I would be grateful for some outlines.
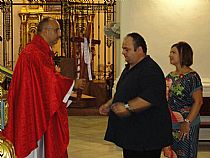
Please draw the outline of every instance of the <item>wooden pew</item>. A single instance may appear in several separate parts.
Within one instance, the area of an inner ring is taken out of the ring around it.
[[[210,97],[203,97],[203,104],[200,110],[200,113],[201,117],[204,116],[209,116],[210,118]],[[210,128],[210,121],[202,121],[200,125],[200,128]]]

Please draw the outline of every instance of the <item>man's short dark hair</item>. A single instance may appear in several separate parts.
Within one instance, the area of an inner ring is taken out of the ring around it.
[[[171,48],[176,47],[178,51],[180,58],[180,62],[181,66],[191,66],[193,63],[193,51],[191,47],[188,43],[184,42],[180,42],[173,44],[171,47]]]
[[[127,37],[132,37],[133,39],[134,44],[134,48],[135,52],[138,47],[142,47],[144,53],[146,54],[147,52],[147,46],[146,42],[142,36],[139,34],[134,32],[132,33],[127,34]]]
[[[54,20],[56,20],[50,17],[46,17],[44,18],[38,23],[37,28],[37,32],[38,34],[41,33],[44,28],[48,25],[49,21]]]

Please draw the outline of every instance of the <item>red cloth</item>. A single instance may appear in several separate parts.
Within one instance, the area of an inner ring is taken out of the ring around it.
[[[67,78],[55,73],[55,67],[51,56],[50,55],[50,49],[48,45],[41,36],[35,35],[31,43],[27,45],[20,55],[15,68],[10,86],[8,97],[9,109],[8,123],[3,133],[5,137],[11,141],[14,145],[17,158],[23,158],[30,154],[37,146],[37,141],[41,139],[44,134],[45,148],[45,158],[56,158],[67,157],[66,152],[69,141],[68,116],[66,105],[62,101],[72,84],[73,80]]]

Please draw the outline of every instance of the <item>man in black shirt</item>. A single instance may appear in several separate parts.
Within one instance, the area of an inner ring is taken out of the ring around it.
[[[123,152],[124,158],[160,158],[162,148],[172,143],[172,131],[170,114],[167,106],[166,93],[166,84],[164,75],[161,69],[155,61],[148,55],[146,55],[147,51],[147,46],[143,37],[137,33],[129,33],[124,39],[122,47],[126,63],[127,62],[126,66],[121,75],[117,85],[114,97],[104,104],[100,106],[99,111],[101,115],[109,115],[108,125],[104,140],[110,141],[123,148]]]

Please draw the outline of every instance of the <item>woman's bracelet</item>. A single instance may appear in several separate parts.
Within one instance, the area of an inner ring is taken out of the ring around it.
[[[186,118],[185,120],[184,118],[184,122],[189,123],[187,124],[191,124],[191,121],[190,120]]]

